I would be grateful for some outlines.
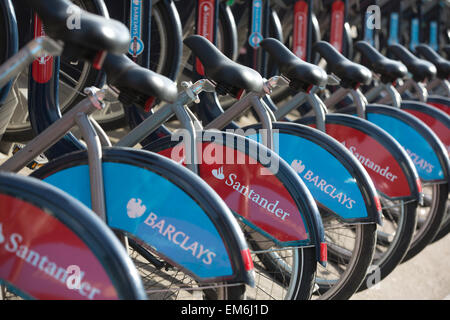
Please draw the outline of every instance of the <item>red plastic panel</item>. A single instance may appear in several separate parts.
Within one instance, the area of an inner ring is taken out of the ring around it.
[[[199,166],[199,174],[217,193],[224,200],[228,207],[251,223],[269,234],[280,242],[300,241],[309,239],[307,228],[299,211],[292,197],[286,188],[274,174],[270,173],[267,169],[244,153],[225,146],[213,143],[204,143],[197,146],[203,156],[202,162]],[[180,163],[184,160],[184,152],[182,147],[177,147],[164,150],[159,153]]]
[[[91,300],[118,299],[117,293],[103,267],[84,242],[67,227],[49,213],[21,200],[5,195],[0,195],[0,278],[8,282],[18,289],[32,298],[58,300],[64,299]],[[74,266],[80,273],[70,270],[68,266]]]
[[[326,124],[327,133],[345,145],[356,157],[363,165],[369,174],[373,181],[377,190],[392,198],[401,197],[405,197],[411,195],[411,190],[409,186],[408,181],[399,164],[386,148],[373,138],[360,131],[350,127],[334,124]]]

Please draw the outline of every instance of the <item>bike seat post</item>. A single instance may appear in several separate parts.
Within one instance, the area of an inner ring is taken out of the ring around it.
[[[384,90],[381,90],[387,92],[387,96],[379,100],[378,103],[384,104],[389,102],[391,103],[393,107],[400,108],[401,106],[402,99],[400,94],[394,86],[395,85],[389,84],[384,84],[384,83],[378,86]]]
[[[416,92],[416,95],[420,102],[426,102],[428,99],[428,91],[425,85],[421,82],[419,82],[413,81],[412,86]]]
[[[182,128],[173,134],[173,138],[182,137],[185,147],[185,163],[190,170],[196,174],[199,174],[197,164],[199,164],[198,160],[197,147],[196,140],[197,142],[197,132],[193,120],[190,115],[187,111],[184,105],[180,104],[172,104],[172,109],[177,118],[180,122]]]
[[[358,117],[365,119],[366,119],[366,107],[368,103],[368,101],[360,90],[361,89],[351,89],[349,93],[352,97],[356,106],[357,112]]]
[[[75,120],[80,130],[82,136],[86,143],[87,147],[88,160],[90,179],[91,196],[92,210],[106,223],[106,208],[104,196],[103,171],[102,166],[102,148],[99,135],[98,135],[96,130],[85,113],[78,113]]]
[[[256,95],[251,95],[250,102],[260,121],[261,122],[263,131],[261,132],[262,140],[263,145],[272,150],[274,149],[273,138],[273,128],[272,123],[274,118],[273,113],[269,112],[268,108],[262,100],[261,102],[261,97]]]
[[[307,94],[307,100],[308,102],[311,106],[315,116],[316,124],[317,129],[323,132],[326,132],[326,115],[328,112],[327,108],[323,102],[317,95],[314,91],[315,90],[311,90],[311,92]]]

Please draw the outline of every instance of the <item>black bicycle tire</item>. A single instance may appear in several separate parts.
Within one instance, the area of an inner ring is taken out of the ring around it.
[[[402,236],[400,241],[396,242],[392,250],[393,254],[388,256],[388,258],[383,260],[383,261],[380,265],[376,265],[379,278],[380,281],[387,277],[402,261],[407,254],[410,247],[411,241],[413,237],[417,219],[416,210],[417,206],[417,202],[412,202],[407,204],[406,203],[403,223],[402,232]],[[361,286],[358,290],[359,291],[367,289],[373,284],[368,282],[373,278],[372,274],[367,274]]]
[[[213,198],[210,192],[205,192],[205,188],[200,188],[202,192],[194,188],[194,182],[180,172],[178,167],[175,171],[170,170],[174,168],[166,168],[153,158],[147,156],[151,152],[127,148],[104,148],[102,158],[107,162],[126,163],[137,166],[135,158],[140,161],[142,157],[148,157],[147,163],[141,163],[143,168],[148,168],[149,164],[153,165],[154,172],[175,184],[183,190],[205,210],[221,210],[221,208]],[[65,155],[50,162],[45,166],[33,172],[31,176],[41,179],[43,179],[55,172],[79,165],[87,164],[88,160],[86,151],[79,151]],[[242,299],[245,293],[241,285],[237,286],[230,286],[226,288],[227,299]],[[171,172],[173,176],[169,177],[168,172]]]
[[[437,207],[433,212],[431,219],[427,219],[428,223],[424,232],[421,236],[416,239],[414,237],[407,254],[402,262],[405,262],[416,256],[419,253],[429,244],[431,243],[438,233],[444,218],[446,211],[448,197],[449,187],[448,183],[434,185],[433,189],[435,189],[437,196],[435,199]]]
[[[175,81],[181,71],[180,70],[183,46],[182,43],[182,32],[180,18],[176,7],[173,1],[169,0],[160,0],[153,6],[157,6],[158,10],[162,17],[162,21],[164,24],[163,31],[166,35],[165,36],[168,47],[167,46],[166,59],[159,73]],[[141,108],[134,106],[125,108],[125,121],[131,129],[139,125],[150,114],[144,112]],[[162,131],[168,133],[167,129],[163,126]],[[155,71],[155,66],[150,65],[151,70]]]
[[[175,80],[179,72],[180,65],[181,61],[182,47],[182,34],[180,18],[174,2],[170,0],[160,0],[153,6],[157,6],[159,10],[163,17],[164,23],[165,21],[164,30],[167,34],[168,44],[169,46],[167,50],[168,56],[165,63],[160,73],[161,74],[173,80]]]
[[[308,300],[311,298],[315,284],[317,265],[314,261],[314,257],[315,253],[313,248],[294,248],[297,252],[297,264],[302,266],[302,270],[306,272],[301,272],[299,277],[296,278],[294,286],[295,290],[290,300]],[[275,271],[280,269],[273,259],[269,258],[263,252],[262,253],[256,254],[263,265],[275,275],[274,280],[280,283],[286,282],[291,277],[280,273],[284,270],[280,272]],[[252,239],[248,237],[249,246],[253,248],[257,251],[260,249],[256,242],[252,241]]]
[[[369,265],[372,261],[374,251],[370,252],[365,252],[365,254],[356,255],[360,261],[355,262],[355,266],[359,266],[351,271],[352,276],[342,283],[342,288],[335,294],[328,297],[328,300],[346,300],[350,299],[353,294],[356,293],[358,289],[365,280],[368,269],[360,266]],[[365,250],[364,245],[366,247],[375,249],[376,237],[376,230],[377,226],[374,224],[362,224],[358,225],[361,229],[362,237],[364,246],[361,246],[359,250]]]
[[[433,240],[432,243],[436,242],[440,240],[446,236],[450,233],[450,218],[447,218],[441,226],[436,236]]]
[[[109,228],[105,228],[104,224],[94,213],[81,203],[60,190],[35,178],[25,177],[10,173],[1,173],[0,186],[2,193],[12,196],[39,208],[45,208],[49,210],[55,218],[65,225],[81,239],[86,243],[87,239],[93,243],[90,247],[96,257],[102,256],[103,260],[101,262],[105,269],[112,273],[118,280],[114,281],[121,291],[122,299],[141,299],[145,298],[142,284],[136,270],[123,249],[123,247]],[[70,221],[70,225],[66,224]]]

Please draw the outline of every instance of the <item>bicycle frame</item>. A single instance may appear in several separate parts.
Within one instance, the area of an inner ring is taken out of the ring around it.
[[[10,1],[11,0],[2,0],[0,4],[3,8],[2,10],[6,13],[5,21],[4,21],[7,27],[5,31],[8,45],[5,53],[7,57],[14,55],[18,50],[18,33],[14,10]],[[4,83],[0,83],[0,103],[2,105],[8,94],[10,89],[11,89],[12,81]]]
[[[102,134],[102,139],[97,133],[100,127],[94,128],[89,119],[89,115],[96,111],[103,109],[103,92],[95,88],[89,88],[84,92],[89,96],[80,103],[38,136],[0,166],[0,171],[18,172],[41,153],[47,150],[59,140],[76,125],[78,125],[87,144],[90,173],[91,194],[92,208],[95,213],[100,216],[103,221],[106,221],[106,210],[104,194],[102,163],[101,161],[102,155],[101,141],[106,142],[106,134]]]
[[[251,107],[260,115],[263,128],[267,130],[267,136],[264,145],[271,149],[273,147],[271,122],[275,121],[275,117],[271,111],[261,99],[267,92],[259,93],[253,92],[246,95],[221,115],[211,122],[204,128],[190,110],[184,106],[190,103],[199,101],[198,95],[202,92],[215,92],[215,87],[209,80],[203,79],[193,84],[184,83],[186,90],[180,94],[175,104],[162,106],[162,107],[119,141],[115,146],[126,146],[131,147],[137,144],[163,124],[174,115],[176,115],[183,128],[187,129],[192,136],[192,142],[195,141],[196,134],[196,130],[222,129],[232,121],[236,117]],[[270,87],[275,85],[282,78],[277,76],[266,82],[266,90],[270,90]],[[189,166],[194,172],[198,172],[192,162]],[[191,149],[191,155],[197,154],[195,149]],[[195,148],[195,143],[191,143],[192,148]]]
[[[17,172],[38,155],[48,149],[76,125],[79,127],[87,146],[87,151],[91,205],[92,209],[106,224],[112,220],[106,218],[106,195],[104,183],[102,146],[112,146],[106,134],[90,116],[94,111],[103,109],[104,91],[96,88],[88,88],[84,91],[88,96],[51,125],[19,151],[0,166],[0,171]],[[244,265],[245,250],[241,248],[242,260],[234,258],[227,262],[231,272],[227,277],[231,277],[241,282],[252,284],[253,278],[248,274],[248,265]],[[237,240],[242,241],[241,233],[236,233],[237,224],[225,231],[221,234],[217,233],[214,241],[219,241],[222,245],[224,251],[226,246],[236,246]],[[211,221],[223,219],[221,223],[230,223],[230,217],[222,217],[216,212],[209,212],[200,207],[193,209],[199,221],[206,218]],[[13,60],[28,61],[34,57],[33,52],[25,48],[21,53],[11,59]],[[224,278],[225,274],[214,273],[210,279]],[[179,262],[174,258],[170,261],[183,266],[183,262]],[[126,236],[119,234],[125,245],[127,240]],[[217,231],[216,226],[212,225],[207,228]],[[174,191],[180,192],[180,188],[172,187]],[[28,59],[19,59],[24,55]],[[193,271],[187,267],[187,273]],[[34,50],[35,55],[41,50]],[[39,44],[43,41],[34,41]]]

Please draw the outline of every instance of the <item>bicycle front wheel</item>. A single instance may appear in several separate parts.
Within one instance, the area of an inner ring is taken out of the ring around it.
[[[116,231],[130,238],[132,256],[144,283],[147,294],[150,299],[199,299],[208,298],[207,292],[216,291],[216,297],[222,299],[234,299],[243,298],[243,285],[252,282],[251,270],[251,261],[246,260],[248,248],[243,235],[230,211],[209,186],[194,174],[170,160],[150,152],[124,148],[104,148],[102,157],[107,215],[107,224]],[[33,176],[37,177],[60,188],[89,206],[90,202],[90,195],[88,159],[86,152],[76,152],[60,157],[34,172]]]

